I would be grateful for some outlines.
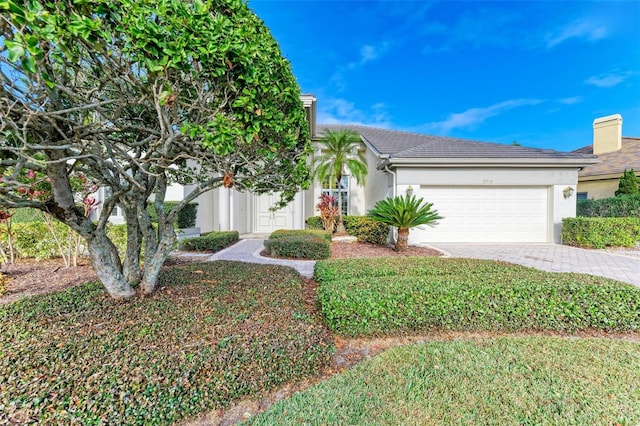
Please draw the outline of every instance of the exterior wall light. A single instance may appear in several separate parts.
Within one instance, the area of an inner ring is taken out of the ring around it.
[[[406,191],[406,195],[408,196],[412,196],[414,190],[412,186],[408,186],[410,187],[407,187]]]
[[[564,198],[567,199],[571,197],[575,191],[573,187],[566,187],[565,189],[564,187],[563,194]]]

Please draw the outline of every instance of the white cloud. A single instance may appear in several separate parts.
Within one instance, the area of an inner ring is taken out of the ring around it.
[[[390,45],[388,42],[384,42],[376,46],[368,44],[360,47],[359,60],[355,62],[352,62],[347,65],[347,68],[352,69],[361,67],[367,63],[375,60],[379,58],[385,54],[389,51]]]
[[[584,20],[577,20],[567,25],[558,32],[547,36],[547,47],[550,48],[560,44],[570,39],[576,38],[581,39],[585,39],[589,41],[597,41],[607,36],[607,28],[592,21]]]
[[[573,105],[582,102],[583,98],[580,96],[575,96],[573,97],[569,97],[558,99],[557,102],[564,105]]]
[[[537,105],[544,101],[537,99],[516,99],[505,101],[482,108],[478,107],[469,109],[460,113],[451,113],[446,120],[432,123],[428,125],[431,128],[437,129],[444,133],[447,133],[454,129],[461,128],[472,128],[484,122],[490,118],[512,109],[523,106]]]
[[[322,105],[318,104],[317,122],[321,124],[349,124],[370,126],[386,128],[392,127],[387,113],[385,105],[381,103],[377,103],[365,110],[356,108],[355,104],[344,99],[338,98],[323,99]]]
[[[608,88],[613,87],[621,83],[627,79],[631,74],[630,72],[626,72],[620,73],[612,72],[612,73],[597,75],[599,76],[592,76],[585,80],[585,83],[588,84],[603,88]]]

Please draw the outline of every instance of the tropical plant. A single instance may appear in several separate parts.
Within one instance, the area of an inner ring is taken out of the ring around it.
[[[367,174],[367,165],[365,155],[360,151],[361,141],[361,136],[356,132],[348,129],[334,130],[325,129],[323,137],[318,141],[321,153],[313,159],[313,177],[318,179],[321,183],[328,180],[331,190],[335,189],[337,193],[338,209],[338,215],[337,232],[345,232],[342,214],[342,197],[340,193],[341,181],[346,172],[356,179],[357,184],[362,185]]]
[[[632,168],[631,170],[624,170],[623,175],[620,177],[618,190],[615,191],[615,196],[630,195],[635,195],[640,193],[640,180]]]
[[[191,1],[173,0],[90,0],[26,1],[8,0],[0,2],[0,209],[31,207],[49,214],[69,226],[85,240],[92,265],[111,297],[130,298],[138,291],[144,295],[155,291],[159,270],[176,243],[175,221],[180,211],[201,194],[221,186],[259,193],[278,192],[282,195],[277,208],[292,200],[296,193],[310,184],[307,157],[310,152],[309,128],[298,87],[289,64],[263,22],[241,0]],[[80,204],[90,194],[74,188],[72,181],[81,175],[108,194],[97,217],[88,217]],[[110,215],[117,205],[124,210],[127,230],[127,249],[122,257],[106,231]],[[172,184],[192,185],[193,190],[168,212],[163,209],[167,188]],[[157,222],[153,224],[147,206],[152,204]]]
[[[443,218],[436,210],[432,210],[433,203],[424,202],[423,198],[417,198],[412,195],[391,197],[378,201],[373,208],[368,212],[367,216],[378,221],[398,228],[398,235],[395,246],[395,251],[402,251],[407,250],[409,229],[421,225],[436,226],[438,220]]]
[[[336,197],[332,195],[326,194],[322,194],[320,197],[320,202],[315,206],[320,212],[320,217],[322,221],[323,229],[332,233],[335,228],[337,219],[339,216],[340,209],[336,204]]]

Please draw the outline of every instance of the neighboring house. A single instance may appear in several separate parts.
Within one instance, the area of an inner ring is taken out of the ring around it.
[[[323,125],[315,123],[315,97],[303,94],[302,99],[308,114],[316,154],[318,149],[317,143],[325,129],[351,128],[361,135],[369,169],[364,186],[355,186],[355,179],[345,175],[341,191],[346,201],[346,211],[352,215],[364,215],[378,200],[412,191],[417,196],[434,203],[434,207],[444,217],[437,226],[414,229],[410,234],[410,244],[436,242],[541,242],[560,242],[561,218],[575,216],[576,202],[575,192],[579,170],[598,161],[593,155],[481,142],[351,125]],[[308,190],[300,192],[289,206],[277,212],[270,211],[277,194],[258,195],[238,192],[232,189],[219,188],[198,198],[197,226],[204,232],[215,230],[237,230],[241,233],[267,233],[280,228],[304,229],[306,218],[318,214],[315,207],[324,189],[319,181]],[[181,189],[186,194],[190,189],[186,187]]]
[[[622,118],[619,113],[594,120],[593,127],[593,144],[572,152],[582,154],[596,154],[602,162],[584,167],[578,174],[578,199],[597,199],[613,197],[618,187],[619,180],[625,170],[633,169],[640,177],[640,137],[622,137]]]

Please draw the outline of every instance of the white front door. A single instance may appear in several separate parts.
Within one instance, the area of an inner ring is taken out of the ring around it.
[[[279,229],[293,229],[293,212],[291,204],[274,212],[269,209],[271,208],[279,198],[279,194],[263,194],[254,196],[255,208],[256,216],[255,221],[254,232],[259,233],[269,233]]]

